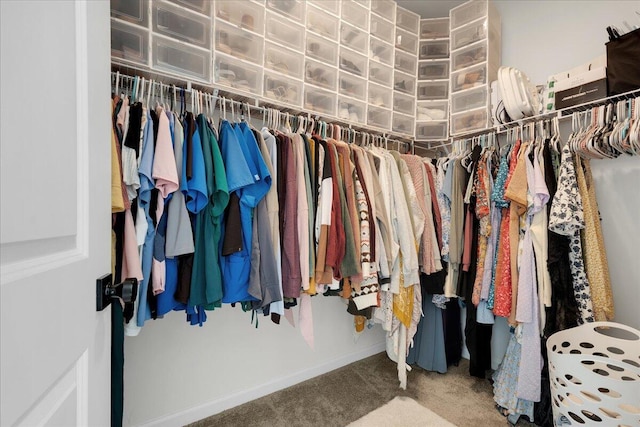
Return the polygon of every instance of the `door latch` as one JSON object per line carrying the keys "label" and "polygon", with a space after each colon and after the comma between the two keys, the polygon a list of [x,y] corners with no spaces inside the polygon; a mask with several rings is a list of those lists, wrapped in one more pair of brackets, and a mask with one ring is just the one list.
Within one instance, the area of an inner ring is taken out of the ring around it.
{"label": "door latch", "polygon": [[96,284],[96,310],[101,311],[108,307],[112,300],[116,298],[121,298],[126,303],[133,303],[137,297],[138,287],[138,282],[136,278],[128,278],[119,284],[113,285],[111,274],[107,274],[97,279]]}

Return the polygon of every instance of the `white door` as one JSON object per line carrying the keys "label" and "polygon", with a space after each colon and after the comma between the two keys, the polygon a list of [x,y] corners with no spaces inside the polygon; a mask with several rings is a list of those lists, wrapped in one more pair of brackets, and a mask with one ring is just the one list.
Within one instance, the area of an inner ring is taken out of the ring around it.
{"label": "white door", "polygon": [[0,0],[1,31],[0,216],[0,379],[0,426],[21,425],[97,426],[110,424],[110,310],[97,313],[95,307],[95,279],[110,271],[110,55],[109,2],[88,0],[68,1]]}

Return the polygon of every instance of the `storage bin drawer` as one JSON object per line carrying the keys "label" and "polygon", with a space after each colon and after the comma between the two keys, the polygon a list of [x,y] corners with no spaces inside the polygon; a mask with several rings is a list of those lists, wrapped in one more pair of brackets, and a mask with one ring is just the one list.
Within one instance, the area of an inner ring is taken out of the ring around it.
{"label": "storage bin drawer", "polygon": [[[394,44],[395,30],[394,26],[391,22],[387,21],[376,15],[372,14],[370,18],[370,34],[386,42]],[[375,1],[374,4],[379,2]]]}
{"label": "storage bin drawer", "polygon": [[449,79],[449,60],[437,60],[435,61],[420,61],[418,67],[418,80],[426,80]]}
{"label": "storage bin drawer", "polygon": [[322,63],[308,59],[306,59],[305,68],[305,82],[335,91],[337,87],[337,69],[328,66]]}
{"label": "storage bin drawer", "polygon": [[451,50],[455,50],[487,38],[488,21],[486,18],[470,25],[452,31],[450,36],[451,44]]}
{"label": "storage bin drawer", "polygon": [[467,132],[484,129],[488,127],[488,115],[487,108],[482,108],[467,112],[456,114],[451,116],[451,133],[455,135]]}
{"label": "storage bin drawer", "polygon": [[304,23],[303,19],[305,15],[304,11],[305,7],[305,3],[300,0],[267,0],[267,8],[277,12],[290,18],[296,22]]}
{"label": "storage bin drawer", "polygon": [[307,17],[306,22],[307,30],[319,35],[326,37],[337,42],[339,34],[339,18],[311,5],[307,6]]}
{"label": "storage bin drawer", "polygon": [[455,71],[478,64],[487,60],[487,47],[486,42],[481,42],[479,43],[468,47],[453,53],[451,58],[453,71]]}
{"label": "storage bin drawer", "polygon": [[341,8],[341,16],[342,20],[366,32],[369,30],[369,10],[364,7],[353,0],[343,0]]}
{"label": "storage bin drawer", "polygon": [[265,14],[265,6],[247,1],[227,0],[216,0],[214,3],[216,17],[239,27],[243,29],[251,31],[264,36]]}
{"label": "storage bin drawer", "polygon": [[403,50],[407,52],[416,55],[418,48],[418,39],[417,35],[408,32],[397,27],[396,32],[396,42],[395,44],[396,48]]}
{"label": "storage bin drawer", "polygon": [[395,1],[391,0],[376,0],[371,2],[371,11],[383,17],[387,20],[391,22],[395,22],[396,5]]}
{"label": "storage bin drawer", "polygon": [[389,110],[371,106],[368,107],[367,114],[367,124],[371,126],[377,127],[383,129],[390,129],[391,119],[391,110]]}
{"label": "storage bin drawer", "polygon": [[440,40],[438,41],[420,41],[419,60],[438,59],[444,59],[449,57],[449,40]]}
{"label": "storage bin drawer", "polygon": [[238,28],[234,26],[221,21],[216,21],[215,47],[216,51],[232,55],[236,57],[256,63],[261,65],[263,58],[263,38],[247,31]]}
{"label": "storage bin drawer", "polygon": [[207,82],[211,82],[211,62],[210,51],[203,50],[195,47],[156,35],[152,36],[152,67],[155,69],[175,73],[179,75],[187,75],[196,78],[201,81]]}
{"label": "storage bin drawer", "polygon": [[308,3],[316,6],[334,15],[339,16],[340,14],[340,0],[307,0]]}
{"label": "storage bin drawer", "polygon": [[366,56],[362,55],[350,50],[344,48],[340,48],[339,61],[339,67],[340,69],[348,72],[360,77],[366,77],[366,69],[368,60]]}
{"label": "storage bin drawer", "polygon": [[266,16],[266,25],[265,30],[266,38],[284,45],[298,51],[302,51],[304,44],[305,27],[300,25],[296,25],[289,20],[267,11]]}
{"label": "storage bin drawer", "polygon": [[359,4],[363,6],[368,9],[370,9],[371,5],[371,0],[353,0],[355,1]]}
{"label": "storage bin drawer", "polygon": [[393,45],[384,42],[378,39],[371,37],[370,40],[370,58],[388,65],[393,65],[394,56],[393,56],[395,49]]}
{"label": "storage bin drawer", "polygon": [[451,95],[451,110],[452,114],[481,107],[488,105],[488,91],[486,86],[477,89]]}
{"label": "storage bin drawer", "polygon": [[264,97],[293,106],[300,107],[302,103],[303,85],[302,81],[295,81],[284,76],[278,75],[267,70],[264,70]]}
{"label": "storage bin drawer", "polygon": [[153,23],[152,28],[154,32],[168,36],[181,41],[193,44],[206,49],[210,49],[211,37],[211,19],[207,18],[175,6],[167,2],[157,1],[153,1]]}
{"label": "storage bin drawer", "polygon": [[339,93],[343,95],[358,99],[364,101],[366,100],[366,93],[367,83],[365,79],[356,77],[348,73],[340,71],[339,76]]}
{"label": "storage bin drawer", "polygon": [[486,62],[482,64],[453,73],[451,77],[451,91],[456,92],[484,85],[487,83],[487,67]]}
{"label": "storage bin drawer", "polygon": [[417,100],[442,100],[448,98],[449,88],[449,80],[445,81],[425,82],[418,82],[417,87]]}
{"label": "storage bin drawer", "polygon": [[421,20],[420,33],[420,38],[423,39],[449,38],[449,18],[439,18],[437,19],[425,19]]}
{"label": "storage bin drawer", "polygon": [[448,121],[440,121],[442,122],[422,123],[416,123],[416,133],[415,138],[422,140],[442,140],[448,138]]}
{"label": "storage bin drawer", "polygon": [[304,96],[304,108],[321,114],[325,114],[331,116],[336,116],[336,94],[324,90],[306,86]]}
{"label": "storage bin drawer", "polygon": [[364,124],[366,117],[365,118],[366,104],[363,102],[361,102],[339,96],[338,99],[338,118],[346,121],[360,124]]}
{"label": "storage bin drawer", "polygon": [[401,51],[396,50],[395,55],[395,69],[411,74],[416,74],[417,57],[408,53]]}
{"label": "storage bin drawer", "polygon": [[414,96],[416,87],[416,79],[415,75],[410,75],[400,72],[396,70],[394,73],[394,89],[401,92]]}
{"label": "storage bin drawer", "polygon": [[147,28],[148,24],[148,0],[111,0],[110,4],[111,12],[111,16],[128,22],[134,24]]}
{"label": "storage bin drawer", "polygon": [[387,87],[391,88],[393,83],[393,69],[389,66],[384,65],[373,61],[369,61],[369,80]]}
{"label": "storage bin drawer", "polygon": [[418,101],[416,108],[416,121],[433,121],[446,120],[448,116],[448,101]]}
{"label": "storage bin drawer", "polygon": [[186,7],[198,13],[208,16],[210,16],[211,12],[211,8],[212,2],[211,0],[171,0],[176,4]]}
{"label": "storage bin drawer", "polygon": [[341,31],[340,40],[341,44],[352,49],[364,54],[366,54],[368,50],[368,34],[365,32],[351,25],[347,24],[343,22],[341,26]]}
{"label": "storage bin drawer", "polygon": [[392,90],[388,88],[369,82],[368,85],[368,101],[369,105],[387,108],[391,108],[392,102]]}
{"label": "storage bin drawer", "polygon": [[420,25],[420,16],[408,10],[401,7],[396,7],[396,26],[397,26],[414,34],[418,34]]}
{"label": "storage bin drawer", "polygon": [[269,42],[265,42],[265,55],[264,62],[265,68],[273,70],[290,76],[297,79],[303,79],[304,61],[304,55],[276,45]]}
{"label": "storage bin drawer", "polygon": [[452,30],[483,17],[487,16],[487,12],[488,2],[483,0],[484,1],[469,1],[450,10],[451,28]]}
{"label": "storage bin drawer", "polygon": [[414,128],[414,121],[412,117],[401,114],[394,112],[392,120],[392,130],[399,133],[406,134],[413,134]]}
{"label": "storage bin drawer", "polygon": [[399,112],[409,115],[413,116],[415,112],[415,97],[396,92],[394,92],[393,97],[393,110]]}
{"label": "storage bin drawer", "polygon": [[125,24],[111,19],[111,57],[121,60],[129,61],[144,65],[149,65],[147,50],[149,36],[149,32],[140,27]]}
{"label": "storage bin drawer", "polygon": [[220,54],[216,54],[214,72],[216,83],[232,88],[236,91],[242,91],[254,95],[257,93],[262,93],[262,68],[238,60],[232,57]]}
{"label": "storage bin drawer", "polygon": [[307,56],[318,60],[328,65],[337,66],[338,60],[338,44],[329,41],[311,34],[307,34],[306,41],[306,54]]}

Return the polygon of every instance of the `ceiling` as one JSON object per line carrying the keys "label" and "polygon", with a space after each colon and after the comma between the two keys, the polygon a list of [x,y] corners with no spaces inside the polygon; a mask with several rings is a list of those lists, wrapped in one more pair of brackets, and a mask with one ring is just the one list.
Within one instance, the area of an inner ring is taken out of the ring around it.
{"label": "ceiling", "polygon": [[423,18],[427,18],[448,17],[450,9],[465,2],[467,0],[396,0],[396,2],[399,6],[419,14]]}

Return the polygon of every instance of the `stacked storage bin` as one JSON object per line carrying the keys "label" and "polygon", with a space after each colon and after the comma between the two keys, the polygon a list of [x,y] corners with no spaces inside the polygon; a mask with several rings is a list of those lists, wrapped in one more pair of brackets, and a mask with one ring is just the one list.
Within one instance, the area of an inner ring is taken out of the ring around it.
{"label": "stacked storage bin", "polygon": [[392,132],[413,136],[414,132],[416,93],[416,73],[417,67],[420,24],[420,16],[401,7],[397,7],[396,16],[396,29],[394,67],[394,82],[392,128]]}
{"label": "stacked storage bin", "polygon": [[416,114],[416,127],[415,136],[416,140],[429,141],[442,141],[448,138],[449,117],[448,100],[450,70],[449,53],[449,19],[445,18],[421,19],[419,60],[418,71]]}
{"label": "stacked storage bin", "polygon": [[501,56],[501,24],[500,17],[493,3],[486,0],[472,0],[450,10],[451,77],[450,82],[450,135],[459,135],[484,129],[491,126],[490,97],[490,82],[496,80]]}

